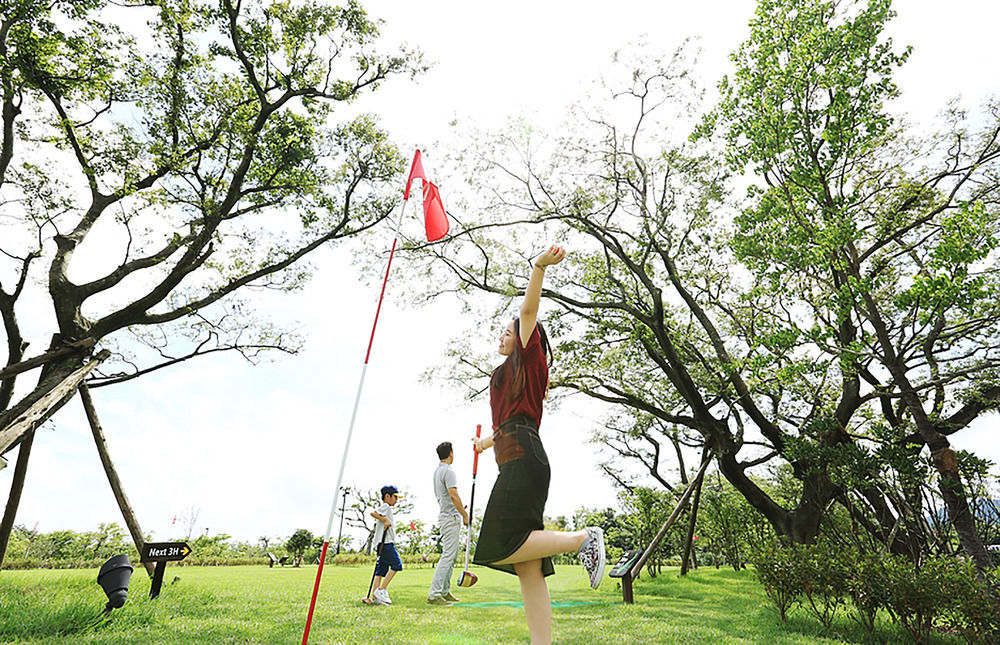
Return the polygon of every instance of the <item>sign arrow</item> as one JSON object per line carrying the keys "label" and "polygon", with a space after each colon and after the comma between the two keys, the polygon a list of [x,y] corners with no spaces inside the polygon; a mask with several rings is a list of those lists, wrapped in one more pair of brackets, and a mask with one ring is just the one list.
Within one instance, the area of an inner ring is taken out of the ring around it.
{"label": "sign arrow", "polygon": [[143,545],[140,562],[162,562],[182,560],[193,551],[186,542],[171,542],[155,543],[151,542]]}

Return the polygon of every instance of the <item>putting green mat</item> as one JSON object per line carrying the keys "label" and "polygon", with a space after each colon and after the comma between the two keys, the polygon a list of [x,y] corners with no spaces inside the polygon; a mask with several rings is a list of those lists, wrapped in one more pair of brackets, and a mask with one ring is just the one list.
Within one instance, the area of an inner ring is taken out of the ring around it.
{"label": "putting green mat", "polygon": [[[481,608],[504,607],[523,608],[523,602],[517,601],[493,601],[491,602],[460,602],[453,605],[456,607]],[[605,605],[610,603],[604,602],[594,602],[573,601],[569,602],[551,602],[552,608],[559,608],[580,606],[593,605]]]}

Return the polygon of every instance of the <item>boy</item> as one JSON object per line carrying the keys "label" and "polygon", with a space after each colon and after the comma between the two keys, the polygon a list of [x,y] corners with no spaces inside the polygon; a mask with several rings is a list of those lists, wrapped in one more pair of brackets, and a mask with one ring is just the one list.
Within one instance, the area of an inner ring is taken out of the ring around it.
{"label": "boy", "polygon": [[397,487],[390,485],[385,485],[380,490],[383,503],[369,514],[377,521],[374,541],[375,545],[382,544],[376,565],[372,596],[362,600],[366,603],[380,605],[389,605],[393,604],[386,590],[395,573],[403,569],[401,561],[394,545],[395,536],[392,509],[400,497]]}

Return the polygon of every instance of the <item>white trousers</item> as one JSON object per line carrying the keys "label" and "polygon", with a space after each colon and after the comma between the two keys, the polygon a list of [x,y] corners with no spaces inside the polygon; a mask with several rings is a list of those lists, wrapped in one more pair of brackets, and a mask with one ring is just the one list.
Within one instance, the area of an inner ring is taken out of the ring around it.
{"label": "white trousers", "polygon": [[439,516],[438,523],[441,532],[442,552],[441,557],[436,566],[430,589],[429,598],[433,598],[450,593],[452,572],[461,541],[460,537],[463,525],[461,516],[453,514]]}

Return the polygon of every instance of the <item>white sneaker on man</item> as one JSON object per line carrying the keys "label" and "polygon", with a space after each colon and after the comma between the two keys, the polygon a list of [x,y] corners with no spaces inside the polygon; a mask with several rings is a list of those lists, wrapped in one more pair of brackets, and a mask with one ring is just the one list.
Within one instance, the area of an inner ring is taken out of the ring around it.
{"label": "white sneaker on man", "polygon": [[392,602],[386,590],[381,588],[375,590],[374,594],[374,598],[377,604],[391,605]]}

